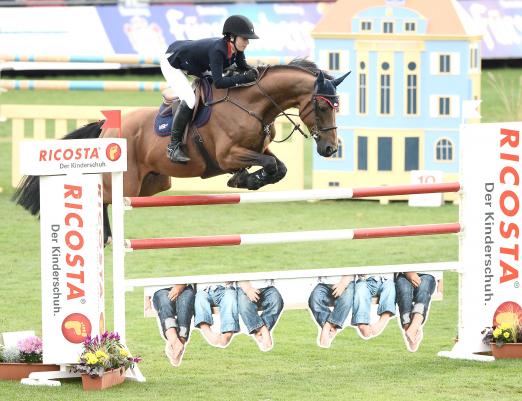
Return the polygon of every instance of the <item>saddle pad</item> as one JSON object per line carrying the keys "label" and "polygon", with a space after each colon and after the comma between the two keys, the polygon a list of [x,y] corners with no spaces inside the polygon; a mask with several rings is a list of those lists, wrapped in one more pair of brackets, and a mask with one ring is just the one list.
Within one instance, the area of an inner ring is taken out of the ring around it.
{"label": "saddle pad", "polygon": [[[203,94],[202,98],[198,99],[199,103],[196,115],[191,124],[199,128],[205,125],[211,117],[211,106],[208,106],[204,103],[212,101],[212,93],[211,84],[207,78],[200,79],[202,87],[201,89]],[[154,130],[157,135],[163,137],[170,135],[173,119],[172,109],[171,105],[165,105],[163,102],[160,106],[154,122]],[[175,110],[179,104],[179,100],[175,100],[173,103]]]}

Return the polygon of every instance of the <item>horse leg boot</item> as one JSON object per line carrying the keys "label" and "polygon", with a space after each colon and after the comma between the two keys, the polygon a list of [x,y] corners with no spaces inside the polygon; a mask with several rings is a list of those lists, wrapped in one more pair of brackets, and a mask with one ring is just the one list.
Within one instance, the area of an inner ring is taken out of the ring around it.
{"label": "horse leg boot", "polygon": [[182,137],[186,127],[192,115],[192,110],[185,101],[181,101],[174,115],[171,133],[171,140],[167,148],[167,157],[174,163],[187,163],[191,159],[185,154],[181,148]]}

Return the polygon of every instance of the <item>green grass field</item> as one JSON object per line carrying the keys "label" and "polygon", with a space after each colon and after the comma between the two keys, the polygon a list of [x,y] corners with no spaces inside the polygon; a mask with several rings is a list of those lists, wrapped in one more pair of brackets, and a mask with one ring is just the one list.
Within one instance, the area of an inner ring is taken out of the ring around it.
{"label": "green grass field", "polygon": [[[501,361],[486,363],[450,360],[437,357],[437,351],[450,349],[457,332],[457,273],[445,273],[444,300],[433,302],[422,345],[416,354],[406,351],[396,320],[392,320],[382,335],[369,341],[362,341],[350,327],[338,335],[330,350],[316,347],[316,327],[307,310],[285,311],[274,331],[275,347],[270,353],[260,353],[253,340],[244,335],[237,335],[226,350],[209,347],[198,331],[194,332],[180,368],[172,368],[163,353],[163,344],[154,319],[142,318],[143,294],[140,289],[127,294],[127,328],[128,344],[132,352],[143,357],[140,367],[148,381],[142,384],[130,382],[101,393],[84,393],[78,380],[64,383],[58,388],[25,387],[15,382],[0,382],[0,400],[215,400],[427,400],[519,400],[522,396],[519,361]],[[444,235],[429,237],[242,247],[134,252],[126,256],[127,278],[156,277],[165,275],[206,274],[217,273],[407,263],[457,260],[458,254],[457,236]],[[131,238],[155,236],[223,234],[288,231],[452,222],[458,220],[458,207],[449,204],[439,208],[421,209],[410,208],[404,203],[392,203],[385,206],[365,201],[330,201],[314,203],[293,203],[135,210],[126,219],[126,236]],[[9,124],[0,123],[0,218],[3,223],[0,233],[0,270],[2,274],[0,289],[0,332],[31,329],[41,333],[39,241],[39,222],[11,201]],[[12,92],[0,95],[0,103],[123,105],[153,105],[159,102],[159,94],[125,93],[109,93]],[[498,95],[485,77],[483,85],[482,121],[499,121],[513,119],[504,114]],[[107,316],[112,317],[111,254],[108,248],[106,255]],[[511,79],[520,76],[521,70],[495,70],[495,74]]]}

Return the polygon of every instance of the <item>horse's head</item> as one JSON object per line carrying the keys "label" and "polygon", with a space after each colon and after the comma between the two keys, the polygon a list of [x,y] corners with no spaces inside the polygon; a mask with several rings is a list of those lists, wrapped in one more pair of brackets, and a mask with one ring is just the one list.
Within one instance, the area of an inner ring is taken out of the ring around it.
{"label": "horse's head", "polygon": [[328,157],[332,156],[338,150],[337,129],[335,118],[335,114],[339,106],[339,98],[336,91],[336,87],[350,74],[350,72],[336,79],[327,79],[322,71],[320,71],[315,82],[311,103],[311,109],[306,113],[304,113],[310,103],[300,111],[301,120],[307,125],[311,135],[315,140],[317,144],[317,151],[321,156]]}

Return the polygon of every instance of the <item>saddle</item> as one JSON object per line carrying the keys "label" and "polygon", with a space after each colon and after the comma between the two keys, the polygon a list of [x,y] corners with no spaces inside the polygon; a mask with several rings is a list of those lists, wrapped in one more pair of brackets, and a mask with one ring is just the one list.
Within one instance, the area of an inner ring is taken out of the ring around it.
{"label": "saddle", "polygon": [[[205,104],[212,101],[212,93],[210,77],[203,77],[195,80],[193,84],[196,100],[192,119],[187,126],[183,140],[185,144],[188,129],[191,125],[199,128],[205,125],[210,118],[211,112],[211,107]],[[174,95],[174,91],[169,87],[162,92],[163,100],[154,121],[154,130],[157,135],[163,137],[170,135],[173,119],[173,109],[175,111],[180,102],[179,98]]]}

